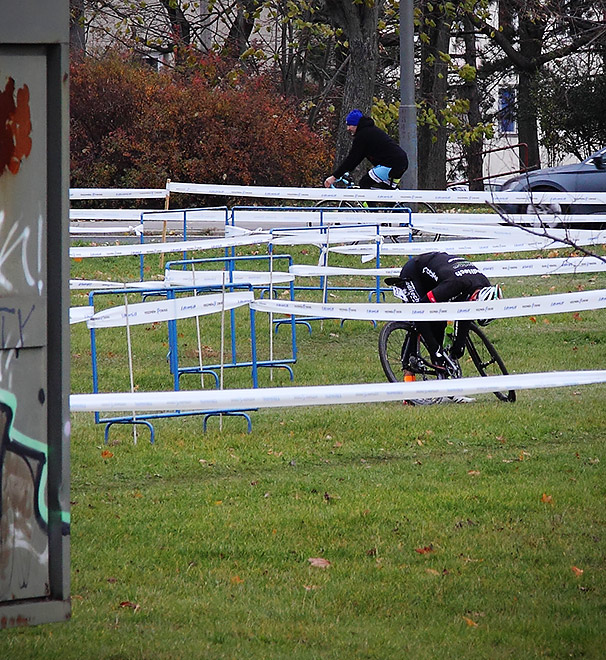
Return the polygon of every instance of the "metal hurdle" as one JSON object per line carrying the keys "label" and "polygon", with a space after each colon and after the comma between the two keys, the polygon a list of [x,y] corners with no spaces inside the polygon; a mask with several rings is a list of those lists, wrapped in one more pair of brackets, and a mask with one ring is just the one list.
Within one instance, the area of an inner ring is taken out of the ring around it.
{"label": "metal hurdle", "polygon": [[[183,241],[188,241],[188,221],[203,220],[210,223],[216,223],[219,227],[227,224],[229,211],[228,207],[211,207],[209,208],[197,208],[164,210],[142,211],[140,218],[140,223],[143,227],[139,237],[141,245],[145,242],[145,221],[161,220],[164,224],[162,240],[165,242],[166,234],[166,221],[180,218]],[[142,282],[144,278],[144,255],[140,254],[140,278]],[[183,251],[182,258],[187,260],[187,251]],[[210,218],[207,214],[211,213]]]}
{"label": "metal hurdle", "polygon": [[[177,307],[169,301],[176,301],[179,293],[216,291],[218,287],[200,287],[176,287],[169,290],[164,301],[153,303],[139,303],[103,310],[100,314],[114,313],[114,319],[100,321],[97,314],[87,321],[90,333],[93,393],[100,393],[97,338],[97,330],[102,327],[117,327],[125,325],[127,329],[127,339],[129,355],[129,372],[132,390],[134,386],[132,369],[129,318],[133,324],[153,323],[159,321],[168,321],[168,339],[169,349],[167,358],[171,369],[174,370],[177,350],[176,341],[176,320],[169,317],[166,313],[168,308]],[[133,426],[133,431],[136,443],[136,425],[142,425],[149,429],[151,444],[155,442],[155,430],[150,420],[170,417],[199,415],[203,416],[203,430],[206,431],[208,419],[215,416],[240,416],[246,419],[249,433],[252,429],[252,423],[248,413],[251,409],[230,408],[223,410],[209,410],[158,412],[141,415],[134,414],[108,417],[102,417],[99,411],[95,411],[95,424],[105,424],[104,440],[107,445],[110,427],[116,424],[129,424]],[[125,301],[128,294],[140,295],[147,291],[140,288],[117,288],[91,291],[89,295],[89,304],[94,310],[95,300],[98,296],[117,295],[123,296]],[[250,310],[251,348],[252,357],[248,365],[251,369],[252,383],[254,388],[258,386],[257,370],[255,320]],[[180,313],[180,318],[188,318],[201,315],[200,311],[204,303],[204,297],[200,297],[200,305],[198,309]],[[178,379],[173,371],[173,389],[179,390]],[[251,287],[242,285],[233,288],[251,292]],[[158,305],[158,314],[148,311],[149,306]],[[146,293],[157,295],[158,289],[149,289]],[[254,298],[250,295],[242,304],[246,304]],[[222,311],[220,305],[213,311]],[[126,323],[120,322],[120,317],[125,319]],[[219,382],[215,380],[215,385],[219,387]],[[163,304],[167,309],[162,309]]]}
{"label": "metal hurdle", "polygon": [[[205,285],[210,290],[220,290],[224,287],[228,290],[235,290],[239,287],[247,286],[251,290],[259,290],[272,294],[273,285],[271,284],[273,260],[286,261],[289,269],[292,264],[292,257],[288,255],[271,255],[264,255],[211,257],[205,258],[179,260],[167,262],[165,269],[165,281],[171,283],[174,277],[171,272],[181,270],[176,276],[176,284],[182,276],[181,272],[188,267],[195,269],[198,264],[204,266],[223,263],[225,270],[212,272],[218,274],[225,274],[225,281],[211,285]],[[202,369],[198,366],[178,366],[178,335],[176,331],[176,322],[169,322],[169,329],[173,327],[174,333],[171,345],[171,356],[174,360],[171,367],[175,380],[175,389],[179,389],[178,382],[183,374],[211,373],[218,383],[217,369],[220,365],[205,365]],[[275,359],[272,354],[268,360],[256,359],[256,367],[282,368],[287,370],[291,381],[294,381],[294,372],[290,365],[297,361],[297,351],[295,318],[282,320],[291,325],[291,356]],[[246,262],[260,263],[267,262],[269,270],[259,272],[268,274],[271,282],[259,284],[245,282],[248,273],[243,273],[245,281],[235,282],[238,272],[236,266]],[[222,364],[221,368],[251,367],[250,361],[238,361],[234,309],[230,313],[230,322],[231,362]],[[287,289],[291,300],[294,300],[294,278],[286,271],[275,275],[288,276]],[[197,276],[202,278],[205,271],[194,271],[192,273],[192,285],[198,286],[193,278]],[[285,284],[281,289],[286,288]]]}

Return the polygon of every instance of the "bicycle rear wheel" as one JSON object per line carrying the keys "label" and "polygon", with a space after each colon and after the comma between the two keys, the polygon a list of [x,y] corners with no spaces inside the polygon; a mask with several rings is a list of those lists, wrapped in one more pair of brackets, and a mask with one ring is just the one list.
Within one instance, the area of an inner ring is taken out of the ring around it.
{"label": "bicycle rear wheel", "polygon": [[[504,364],[502,359],[494,346],[481,329],[474,323],[472,323],[470,329],[466,342],[466,347],[469,355],[478,373],[482,376],[506,375],[508,372]],[[495,396],[501,401],[514,402],[516,399],[516,393],[513,389],[508,391],[500,391],[494,392]]]}
{"label": "bicycle rear wheel", "polygon": [[[440,241],[441,235],[433,232],[420,230],[412,227],[412,240],[428,242],[433,241]],[[385,209],[386,211],[397,212],[401,213],[404,209],[409,210],[411,205],[399,202],[395,202]],[[404,233],[400,235],[393,236],[392,241],[396,243],[405,243],[410,242],[410,237],[408,225],[407,224]],[[416,203],[418,207],[417,212],[428,212],[435,213],[435,209],[430,204],[423,202]]]}
{"label": "bicycle rear wheel", "polygon": [[[403,382],[407,373],[416,380],[430,381],[437,380],[440,376],[431,366],[430,354],[422,337],[413,324],[403,321],[393,321],[385,324],[382,328],[379,335],[379,355],[382,367],[389,382]],[[443,397],[433,397],[418,399],[405,399],[410,403],[417,405],[429,405],[441,402]]]}

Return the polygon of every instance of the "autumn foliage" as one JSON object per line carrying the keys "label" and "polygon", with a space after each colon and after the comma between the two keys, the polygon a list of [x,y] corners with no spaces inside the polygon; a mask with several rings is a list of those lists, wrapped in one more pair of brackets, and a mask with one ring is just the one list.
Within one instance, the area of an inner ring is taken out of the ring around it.
{"label": "autumn foliage", "polygon": [[101,61],[90,59],[72,63],[71,71],[71,187],[163,187],[167,179],[184,182],[256,185],[317,186],[331,169],[331,147],[310,130],[291,102],[277,93],[268,78],[258,77],[253,78],[231,71],[223,73],[219,63],[210,60],[200,63],[185,73],[161,73],[112,57]]}

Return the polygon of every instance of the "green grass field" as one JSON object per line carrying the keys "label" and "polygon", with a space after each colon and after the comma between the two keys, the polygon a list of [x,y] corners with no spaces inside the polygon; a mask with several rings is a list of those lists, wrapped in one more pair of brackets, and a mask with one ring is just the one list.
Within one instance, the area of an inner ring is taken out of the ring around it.
{"label": "green grass field", "polygon": [[[0,657],[15,659],[265,659],[604,658],[606,638],[605,386],[521,391],[515,404],[499,403],[493,395],[478,396],[474,404],[413,407],[396,402],[335,407],[287,408],[251,412],[252,434],[242,418],[210,418],[205,434],[199,416],[156,420],[156,443],[140,427],[135,446],[131,426],[112,426],[107,446],[90,413],[72,416],[72,621],[0,632]],[[486,329],[512,373],[603,368],[606,363],[605,312],[589,312],[497,321]],[[298,356],[292,384],[285,369],[260,370],[260,386],[384,382],[377,354],[378,329],[366,322],[326,320],[298,330]],[[166,361],[167,343],[165,326],[138,328],[131,339],[138,391],[173,388]],[[103,391],[129,390],[124,330],[99,332],[100,385]],[[502,280],[507,297],[606,287],[604,274]],[[85,325],[72,325],[72,392],[91,392],[90,342]],[[74,263],[74,276],[121,279],[136,277],[137,262]],[[205,360],[216,361],[220,349],[218,318],[204,321],[201,343]],[[194,323],[180,326],[180,350],[184,361],[199,359]],[[231,369],[225,375],[227,387],[248,387],[250,369]],[[289,330],[283,326],[274,339],[276,355],[289,355]],[[247,313],[238,314],[238,332],[246,355]],[[318,255],[296,247],[295,263],[314,262]],[[268,352],[267,327],[259,329],[260,351]],[[182,388],[201,388],[199,377],[186,377]],[[364,301],[366,296],[336,293],[338,299]],[[86,304],[86,296],[74,293],[72,304]]]}

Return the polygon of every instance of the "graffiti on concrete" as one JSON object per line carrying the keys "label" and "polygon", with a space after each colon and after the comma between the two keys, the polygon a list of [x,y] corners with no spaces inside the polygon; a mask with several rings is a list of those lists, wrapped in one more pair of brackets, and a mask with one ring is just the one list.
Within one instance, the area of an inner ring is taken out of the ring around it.
{"label": "graffiti on concrete", "polygon": [[[6,236],[0,249],[0,286],[8,291],[12,291],[14,287],[12,282],[5,274],[3,267],[7,262],[13,261],[13,253],[20,248],[21,266],[23,275],[28,286],[36,286],[38,283],[32,275],[28,259],[28,244],[31,234],[31,230],[29,226],[21,226],[20,223],[11,223]],[[5,212],[0,208],[0,229],[5,223]],[[38,237],[42,229],[41,218],[38,223]],[[40,240],[37,240],[38,246],[40,245]]]}
{"label": "graffiti on concrete", "polygon": [[29,156],[32,148],[31,129],[32,129],[29,104],[30,97],[28,85],[24,85],[15,92],[15,82],[13,78],[9,77],[4,88],[0,93],[0,177],[7,171],[13,174],[18,174],[23,159]]}
{"label": "graffiti on concrete", "polygon": [[[14,428],[14,421],[16,410],[16,398],[9,392],[0,389],[0,601],[11,600],[32,594],[41,595],[39,581],[42,575],[48,575],[48,504],[46,500],[47,460],[47,444],[29,437]],[[48,577],[44,582],[46,591],[48,591]]]}

